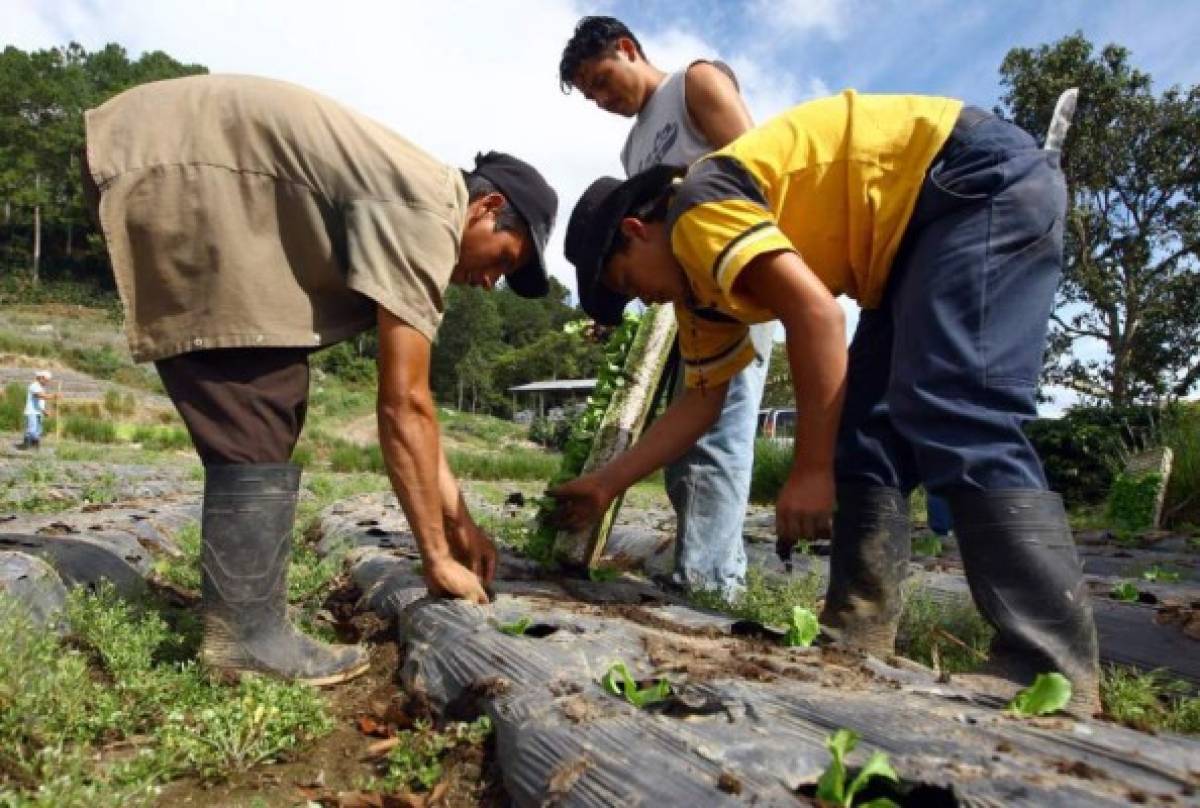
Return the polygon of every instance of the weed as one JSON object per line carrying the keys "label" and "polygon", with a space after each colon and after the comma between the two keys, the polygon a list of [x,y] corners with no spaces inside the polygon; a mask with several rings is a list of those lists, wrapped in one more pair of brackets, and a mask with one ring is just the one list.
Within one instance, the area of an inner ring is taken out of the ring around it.
{"label": "weed", "polygon": [[1106,515],[1117,530],[1132,533],[1153,527],[1154,508],[1162,480],[1161,475],[1154,473],[1135,475],[1124,473],[1117,476],[1112,485],[1107,506]]}
{"label": "weed", "polygon": [[756,621],[765,625],[785,626],[790,624],[796,605],[815,612],[818,600],[823,593],[824,585],[820,575],[814,572],[785,577],[768,575],[759,567],[750,567],[747,573],[746,586],[742,596],[733,603],[726,600],[716,591],[695,591],[690,594],[691,601],[699,606],[724,612],[738,618]]}
{"label": "weed", "polygon": [[446,753],[459,746],[478,746],[483,744],[492,733],[492,722],[487,716],[482,716],[471,723],[457,722],[449,725],[441,732],[435,731],[428,722],[418,721],[412,730],[397,732],[397,745],[391,749],[385,762],[385,771],[381,785],[388,791],[415,789],[429,790],[441,779],[443,772],[442,760]]}
{"label": "weed", "polygon": [[939,601],[922,588],[909,593],[904,606],[898,635],[897,650],[904,656],[936,669],[951,673],[965,672],[977,668],[987,657],[987,653],[994,631],[969,601],[961,599],[944,602]]}
{"label": "weed", "polygon": [[191,449],[192,441],[186,430],[177,426],[136,426],[130,436],[132,441],[138,443],[147,448],[158,450],[168,450]]}
{"label": "weed", "polygon": [[[860,741],[860,736],[852,730],[839,729],[825,741],[831,755],[832,761],[818,781],[815,798],[823,805],[836,806],[840,808],[853,808],[855,796],[874,778],[881,778],[899,784],[899,778],[883,752],[875,751],[853,779],[847,784],[847,778],[850,772],[847,766],[847,758]],[[887,808],[896,804],[889,799],[881,797],[864,804],[861,808]]]}
{"label": "weed", "polygon": [[1065,707],[1071,698],[1072,688],[1070,681],[1059,672],[1038,673],[1034,682],[1019,692],[1007,706],[1006,710],[1009,714],[1021,717],[1030,717],[1048,715],[1058,711]]}
{"label": "weed", "polygon": [[136,400],[131,392],[123,394],[118,390],[114,388],[110,388],[105,391],[104,397],[103,408],[108,414],[113,416],[130,415],[134,413],[136,409]]}
{"label": "weed", "polygon": [[602,685],[606,691],[616,696],[622,696],[631,704],[640,709],[666,699],[671,693],[671,687],[669,682],[661,678],[651,685],[642,687],[634,680],[624,662],[617,662],[612,664],[601,680]]}
{"label": "weed", "polygon": [[936,534],[929,534],[916,537],[912,540],[912,551],[914,555],[933,557],[937,557],[941,555],[944,549],[942,540]]}
{"label": "weed", "polygon": [[612,567],[596,567],[588,569],[588,576],[591,581],[596,582],[608,582],[616,580],[621,574],[619,569]]}
{"label": "weed", "polygon": [[1101,698],[1106,715],[1116,721],[1144,731],[1166,731],[1195,735],[1200,734],[1200,696],[1195,695],[1187,682],[1170,678],[1168,674],[1161,670],[1142,673],[1132,669],[1113,665],[1103,669],[1101,680]]}

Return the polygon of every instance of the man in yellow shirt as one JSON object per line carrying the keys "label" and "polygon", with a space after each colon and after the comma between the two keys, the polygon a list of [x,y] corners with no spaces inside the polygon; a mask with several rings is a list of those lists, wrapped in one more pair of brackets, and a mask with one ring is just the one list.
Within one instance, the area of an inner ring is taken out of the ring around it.
{"label": "man in yellow shirt", "polygon": [[[777,502],[777,531],[784,544],[833,531],[830,583],[821,623],[839,629],[844,639],[880,656],[892,652],[901,608],[900,587],[910,555],[907,495],[918,484],[950,501],[968,582],[980,611],[997,629],[991,672],[1024,684],[1038,672],[1057,669],[1073,681],[1079,711],[1098,709],[1098,656],[1094,622],[1061,498],[1048,491],[1039,459],[1020,428],[1035,412],[1035,395],[1060,264],[1066,190],[1055,153],[1039,149],[1027,133],[979,109],[946,98],[845,93],[795,107],[681,172],[656,168],[623,182],[601,177],[582,195],[567,230],[566,253],[576,267],[582,304],[600,322],[615,321],[630,298],[675,304],[689,389],[631,450],[599,470],[555,489],[562,524],[574,528],[593,519],[616,494],[687,449],[719,412],[728,379],[752,358],[747,325],[777,318],[783,322],[799,411],[793,468]],[[848,352],[838,294],[855,298],[865,309]]]}

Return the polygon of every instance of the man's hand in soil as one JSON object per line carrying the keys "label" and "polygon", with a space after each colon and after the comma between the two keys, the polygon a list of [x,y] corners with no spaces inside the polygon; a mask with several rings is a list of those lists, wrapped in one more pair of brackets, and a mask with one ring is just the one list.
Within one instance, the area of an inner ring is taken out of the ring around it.
{"label": "man's hand in soil", "polygon": [[572,480],[549,490],[547,494],[557,500],[557,505],[551,519],[552,523],[558,528],[573,532],[581,530],[597,523],[603,516],[615,494],[599,474],[593,473]]}
{"label": "man's hand in soil", "polygon": [[456,560],[448,557],[425,563],[423,576],[429,593],[435,597],[454,598],[461,598],[480,605],[488,603],[489,599],[478,576]]}
{"label": "man's hand in soil", "polygon": [[450,549],[454,558],[479,578],[484,586],[489,585],[494,576],[497,562],[497,552],[493,541],[467,514],[465,519],[453,524],[447,519],[445,523],[445,532]]}
{"label": "man's hand in soil", "polygon": [[835,486],[831,469],[824,468],[809,470],[793,468],[777,500],[776,514],[777,550],[782,558],[800,539],[823,539],[831,536]]}

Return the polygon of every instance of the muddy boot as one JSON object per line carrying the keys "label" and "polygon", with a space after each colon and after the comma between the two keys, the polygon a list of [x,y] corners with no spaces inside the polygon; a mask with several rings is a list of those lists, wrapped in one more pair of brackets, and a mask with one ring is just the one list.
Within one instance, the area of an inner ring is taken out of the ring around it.
{"label": "muddy boot", "polygon": [[911,551],[911,533],[907,500],[898,489],[865,485],[838,485],[831,553],[829,586],[819,623],[837,630],[840,640],[881,658],[893,654],[902,606],[901,584],[904,580]]}
{"label": "muddy boot", "polygon": [[1072,682],[1072,698],[1068,710],[1083,717],[1100,711],[1098,645],[1092,611],[1077,552],[1060,496],[1049,491],[1016,489],[959,494],[950,498],[954,525],[968,583],[978,609],[997,630],[988,662],[977,677],[955,677],[968,684],[992,678],[1010,682],[1012,692],[1031,683],[1037,673],[1059,671]]}
{"label": "muddy boot", "polygon": [[366,671],[369,662],[365,650],[357,646],[332,646],[307,637],[292,626],[287,617],[286,580],[300,472],[298,467],[287,464],[207,466],[203,507],[202,600],[204,631],[201,660],[212,668],[230,672],[253,671],[316,685],[326,685],[342,682]]}

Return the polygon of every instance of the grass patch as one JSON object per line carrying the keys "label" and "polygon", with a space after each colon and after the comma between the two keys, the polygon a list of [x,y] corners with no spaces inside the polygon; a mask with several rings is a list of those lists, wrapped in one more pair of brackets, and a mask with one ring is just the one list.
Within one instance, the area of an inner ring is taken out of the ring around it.
{"label": "grass patch", "polygon": [[770,576],[759,567],[752,566],[747,570],[746,587],[741,599],[732,603],[724,599],[717,591],[691,593],[690,598],[695,605],[719,611],[741,619],[754,620],[765,625],[780,626],[790,626],[794,608],[798,606],[816,612],[818,600],[824,595],[824,583],[820,575],[814,572],[802,573],[787,577]]}
{"label": "grass patch", "polygon": [[139,444],[145,448],[157,451],[175,451],[187,449],[191,449],[193,445],[190,437],[186,429],[178,426],[155,426],[141,425],[133,428],[129,436],[131,442]]}
{"label": "grass patch", "polygon": [[[332,728],[320,695],[311,688],[250,676],[234,687],[220,684],[194,665],[195,633],[147,605],[138,607],[120,601],[109,587],[92,596],[82,589],[71,593],[68,604],[69,642],[63,643],[54,633],[34,629],[19,606],[5,599],[0,604],[0,726],[0,779],[16,798],[16,805],[121,805],[149,803],[158,784],[185,775],[213,781],[285,754]],[[102,746],[125,739],[133,740],[137,753],[112,760],[99,752]]]}
{"label": "grass patch", "polygon": [[459,478],[483,480],[548,480],[557,473],[561,460],[560,454],[539,450],[511,447],[501,452],[452,450],[446,452],[448,462],[454,474]]}
{"label": "grass patch", "polygon": [[492,733],[491,720],[485,715],[472,722],[452,722],[439,732],[426,721],[417,721],[413,729],[397,733],[398,744],[390,750],[382,765],[382,777],[372,785],[387,792],[408,791],[429,791],[442,777],[444,772],[442,762],[446,754],[458,747],[483,745]]}
{"label": "grass patch", "polygon": [[1163,671],[1145,673],[1115,665],[1103,669],[1101,681],[1101,698],[1106,715],[1114,720],[1143,731],[1166,731],[1193,735],[1200,734],[1200,697],[1193,693],[1188,683],[1172,678]]}
{"label": "grass patch", "polygon": [[79,441],[93,443],[110,444],[118,442],[117,426],[114,422],[82,415],[67,415],[64,421],[63,428],[64,435]]}
{"label": "grass patch", "polygon": [[767,504],[775,502],[791,470],[794,454],[791,446],[765,439],[760,439],[755,441],[754,460],[750,490],[750,501]]}
{"label": "grass patch", "polygon": [[978,667],[985,661],[994,630],[979,614],[970,600],[960,599],[948,602],[938,600],[922,589],[915,589],[908,594],[903,609],[897,642],[897,653],[935,669],[951,673],[968,672]]}

